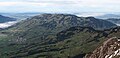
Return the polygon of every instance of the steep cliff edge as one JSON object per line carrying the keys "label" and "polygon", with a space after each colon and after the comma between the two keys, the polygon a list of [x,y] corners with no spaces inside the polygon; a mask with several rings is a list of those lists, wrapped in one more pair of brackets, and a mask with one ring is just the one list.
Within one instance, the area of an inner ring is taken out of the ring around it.
{"label": "steep cliff edge", "polygon": [[120,39],[116,37],[113,37],[111,38],[106,41],[100,46],[91,53],[87,54],[85,57],[86,58],[120,58]]}

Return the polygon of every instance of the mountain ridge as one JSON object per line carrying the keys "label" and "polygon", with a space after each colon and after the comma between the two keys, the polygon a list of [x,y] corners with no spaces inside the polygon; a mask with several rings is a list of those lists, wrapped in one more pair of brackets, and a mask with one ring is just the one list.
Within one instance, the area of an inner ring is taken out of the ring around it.
{"label": "mountain ridge", "polygon": [[1,15],[0,16],[0,23],[4,23],[10,21],[15,21],[16,19],[8,17]]}

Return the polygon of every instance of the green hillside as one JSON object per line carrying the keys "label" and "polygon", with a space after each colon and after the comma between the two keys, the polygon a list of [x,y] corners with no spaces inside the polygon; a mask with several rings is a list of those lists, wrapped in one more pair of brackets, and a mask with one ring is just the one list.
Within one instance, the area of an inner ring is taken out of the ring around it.
{"label": "green hillside", "polygon": [[[1,38],[0,43],[0,58],[68,58],[77,56],[82,57],[87,53],[91,52],[92,51],[100,44],[109,37],[115,36],[119,36],[120,31],[120,27],[114,28],[111,27],[115,27],[116,25],[110,22],[103,20],[97,19],[93,17],[78,17],[74,15],[66,14],[42,14],[44,15],[39,15],[28,19],[20,22],[13,26],[7,29],[0,31],[1,36],[0,37]],[[94,29],[106,29],[108,30],[99,31]],[[107,29],[109,28],[113,28],[111,29]],[[82,27],[79,27],[80,26]]]}
{"label": "green hillside", "polygon": [[[31,41],[31,38],[30,40],[31,42],[20,43],[16,42],[16,43],[6,41],[5,40],[6,44],[2,43],[5,45],[1,45],[1,51],[2,51],[4,52],[0,52],[1,53],[1,57],[5,57],[6,56],[8,58],[40,58],[38,57],[43,58],[66,58],[78,56],[81,57],[85,55],[85,54],[93,51],[96,47],[102,43],[103,43],[103,41],[107,40],[107,38],[115,36],[118,37],[120,37],[120,29],[119,27],[106,30],[102,31],[94,30],[93,28],[89,27],[72,27],[68,29],[60,32],[55,35],[49,35],[45,38],[43,39],[46,40],[42,42],[38,40],[40,39],[40,38],[36,40]],[[37,39],[35,38],[34,38],[32,39]]]}

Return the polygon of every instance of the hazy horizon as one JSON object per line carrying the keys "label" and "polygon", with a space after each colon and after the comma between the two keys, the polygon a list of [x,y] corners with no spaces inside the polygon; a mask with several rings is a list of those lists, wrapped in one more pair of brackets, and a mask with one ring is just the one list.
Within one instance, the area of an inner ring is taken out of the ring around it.
{"label": "hazy horizon", "polygon": [[11,1],[7,0],[4,0],[0,1],[0,12],[7,13],[18,13],[31,12],[35,12],[50,13],[80,13],[84,12],[87,13],[85,12],[93,13],[91,12],[98,13],[115,13],[120,12],[119,9],[120,11],[119,4],[120,6],[120,1],[118,0],[65,0],[67,1],[63,0],[51,0],[53,1],[49,0],[9,0]]}

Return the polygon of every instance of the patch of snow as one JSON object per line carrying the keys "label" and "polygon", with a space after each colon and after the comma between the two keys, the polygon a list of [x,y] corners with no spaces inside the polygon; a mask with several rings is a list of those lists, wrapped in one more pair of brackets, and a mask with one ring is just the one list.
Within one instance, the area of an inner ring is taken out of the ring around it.
{"label": "patch of snow", "polygon": [[119,51],[117,55],[120,55],[120,48]]}
{"label": "patch of snow", "polygon": [[106,55],[105,58],[108,58],[109,56],[110,55]]}
{"label": "patch of snow", "polygon": [[112,58],[114,56],[112,55],[108,58]]}
{"label": "patch of snow", "polygon": [[114,56],[116,56],[119,51],[118,49],[117,51],[113,52],[115,53]]}
{"label": "patch of snow", "polygon": [[[111,56],[107,58],[112,58],[112,57],[120,55],[120,49],[117,50],[113,53],[115,54],[109,55]],[[106,55],[106,57],[107,57],[107,56]]]}

